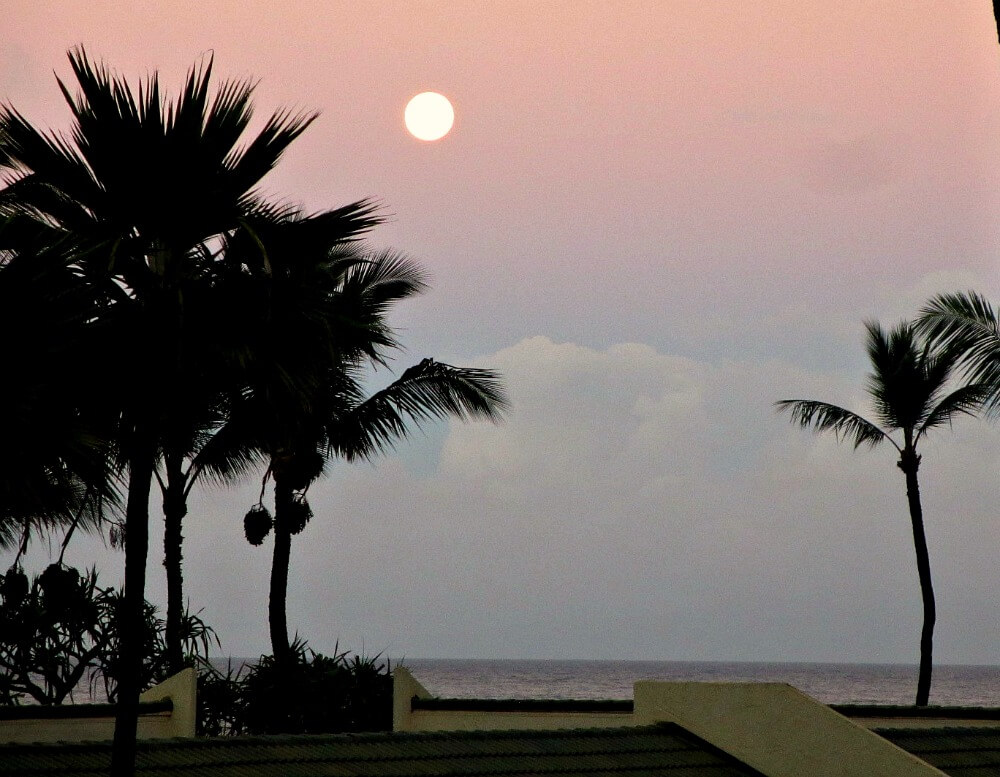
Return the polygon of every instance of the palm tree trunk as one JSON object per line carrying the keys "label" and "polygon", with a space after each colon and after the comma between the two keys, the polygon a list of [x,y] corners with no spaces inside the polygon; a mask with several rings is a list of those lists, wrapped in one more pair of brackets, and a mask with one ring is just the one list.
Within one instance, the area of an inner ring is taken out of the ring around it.
{"label": "palm tree trunk", "polygon": [[290,654],[288,635],[286,606],[288,574],[290,562],[291,536],[283,507],[292,500],[292,490],[276,475],[275,485],[274,547],[271,573],[268,611],[270,636],[273,656],[277,662],[285,662]]}
{"label": "palm tree trunk", "polygon": [[184,476],[181,457],[172,454],[165,456],[166,472],[166,487],[163,504],[164,516],[164,564],[167,582],[167,604],[165,634],[168,670],[172,674],[180,671],[185,667],[182,642],[182,619],[184,610],[182,564],[182,522],[187,513]]}
{"label": "palm tree trunk", "polygon": [[125,529],[125,573],[124,608],[120,615],[119,628],[120,648],[116,716],[111,768],[111,777],[130,777],[134,774],[139,695],[142,658],[142,624],[144,616],[146,566],[148,551],[148,505],[156,456],[156,446],[152,434],[145,430],[138,433],[129,456],[129,479]]}
{"label": "palm tree trunk", "polygon": [[936,608],[931,576],[928,551],[924,527],[917,474],[920,458],[913,450],[908,449],[903,452],[899,464],[906,477],[907,497],[912,526],[923,607],[923,622],[920,644],[920,660],[916,701],[916,706],[924,706],[928,705],[932,676],[932,663],[933,633],[936,620]]}

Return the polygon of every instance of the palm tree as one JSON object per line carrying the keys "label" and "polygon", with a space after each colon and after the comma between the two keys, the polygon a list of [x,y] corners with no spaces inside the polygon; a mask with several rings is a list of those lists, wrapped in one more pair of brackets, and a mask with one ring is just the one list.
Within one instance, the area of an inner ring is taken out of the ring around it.
{"label": "palm tree", "polygon": [[931,299],[924,307],[916,323],[918,329],[928,340],[933,348],[954,351],[969,382],[986,384],[992,388],[986,404],[991,413],[996,413],[1000,408],[1000,309],[991,304],[988,299],[974,291],[961,293],[941,294]]}
{"label": "palm tree", "polygon": [[[923,623],[920,642],[920,659],[916,703],[920,707],[928,703],[932,672],[933,633],[936,617],[935,603],[917,474],[921,460],[916,447],[930,429],[949,424],[959,414],[975,415],[987,396],[988,388],[981,384],[968,384],[953,388],[951,384],[958,364],[957,356],[951,351],[936,352],[920,342],[913,324],[903,323],[886,333],[877,322],[867,322],[867,353],[872,369],[868,376],[866,388],[874,404],[876,424],[842,407],[823,402],[799,399],[778,401],[777,408],[790,412],[792,422],[819,432],[831,431],[840,439],[852,440],[855,448],[865,445],[872,448],[887,441],[899,454],[897,465],[904,474],[923,605]],[[901,432],[902,440],[895,439],[889,432]]]}
{"label": "palm tree", "polygon": [[[406,370],[390,385],[366,399],[358,401],[356,385],[335,388],[333,392],[335,408],[327,401],[321,415],[314,415],[299,428],[310,429],[310,434],[293,441],[286,437],[274,443],[268,475],[274,480],[274,544],[268,604],[269,626],[273,654],[280,662],[291,655],[287,624],[287,586],[292,536],[302,531],[313,515],[306,498],[307,490],[322,473],[329,458],[339,457],[349,461],[372,458],[409,433],[408,422],[418,425],[428,420],[454,417],[462,420],[481,419],[498,422],[509,406],[499,376],[491,370],[455,367],[427,358]],[[271,524],[261,503],[248,514],[246,527],[248,540],[259,545]]]}
{"label": "palm tree", "polygon": [[[270,306],[265,302],[274,292],[272,257],[280,265],[281,257],[294,249],[297,256],[314,256],[317,250],[351,255],[350,242],[379,221],[367,203],[355,203],[349,206],[305,216],[290,208],[262,208],[220,243],[219,255],[226,259],[215,284],[226,289],[226,295],[214,295],[213,304],[197,308],[210,316],[210,321],[192,323],[193,331],[214,331],[221,358],[198,360],[201,374],[177,400],[162,443],[163,474],[155,473],[163,500],[164,524],[164,564],[167,576],[166,643],[168,664],[173,672],[183,668],[182,621],[184,610],[182,563],[182,522],[187,513],[187,502],[194,485],[206,477],[217,483],[229,483],[244,476],[266,460],[265,454],[246,440],[236,438],[228,422],[232,404],[248,380],[247,367],[255,361],[255,316],[269,317]],[[306,380],[308,360],[298,364],[298,375],[287,369],[282,376],[291,397],[295,397],[298,383]],[[309,301],[305,297],[293,302],[298,315],[305,315]],[[274,342],[275,350],[294,348],[290,342]],[[314,309],[309,315],[323,315]]]}
{"label": "palm tree", "polygon": [[97,311],[117,337],[113,345],[129,364],[110,388],[119,409],[115,443],[129,476],[125,515],[125,622],[121,645],[123,669],[120,685],[112,773],[127,774],[133,769],[141,655],[138,637],[143,613],[148,532],[148,499],[154,473],[178,398],[218,355],[214,333],[191,328],[192,304],[211,304],[228,289],[217,282],[224,259],[214,250],[220,238],[263,209],[255,187],[296,137],[308,126],[314,116],[276,112],[252,140],[240,143],[252,117],[251,84],[244,82],[225,83],[212,98],[209,90],[212,62],[192,69],[177,100],[162,99],[156,74],[135,91],[121,78],[91,64],[82,48],[69,52],[70,63],[80,91],[75,97],[61,80],[59,84],[72,113],[73,127],[69,136],[39,131],[11,106],[0,107],[0,170],[8,184],[0,193],[0,215],[31,219],[52,241],[71,242],[75,272],[100,291]]}
{"label": "palm tree", "polygon": [[[425,289],[423,274],[413,262],[391,251],[364,253],[358,246],[341,239],[331,241],[329,223],[289,211],[251,231],[236,231],[227,246],[234,256],[267,256],[270,283],[265,298],[255,298],[251,306],[258,314],[247,321],[253,340],[245,368],[248,379],[246,390],[234,400],[220,438],[237,447],[258,449],[270,462],[265,480],[275,480],[275,544],[269,603],[269,620],[273,653],[278,660],[289,655],[285,608],[291,537],[303,528],[311,513],[304,494],[330,456],[366,457],[406,432],[405,419],[417,421],[448,416],[498,418],[507,405],[497,376],[488,371],[455,368],[428,360],[405,372],[397,382],[366,400],[356,374],[366,364],[385,364],[385,355],[399,345],[385,318],[391,305]],[[247,517],[248,539],[259,544],[273,523],[261,503]]]}
{"label": "palm tree", "polygon": [[36,240],[37,232],[11,219],[0,224],[0,331],[7,333],[0,341],[0,360],[9,379],[0,382],[0,426],[4,431],[4,444],[0,449],[0,549],[19,545],[23,553],[32,534],[58,528],[96,530],[101,524],[105,507],[115,504],[114,480],[107,465],[107,419],[95,414],[97,383],[81,376],[94,367],[99,323],[92,321],[93,300],[87,288],[78,283],[61,252],[47,249]]}

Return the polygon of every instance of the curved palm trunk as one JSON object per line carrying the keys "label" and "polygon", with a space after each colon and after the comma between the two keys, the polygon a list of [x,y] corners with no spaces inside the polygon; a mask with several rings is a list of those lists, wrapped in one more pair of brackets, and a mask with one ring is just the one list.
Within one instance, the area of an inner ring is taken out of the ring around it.
{"label": "curved palm trunk", "polygon": [[124,610],[120,613],[119,630],[120,643],[118,692],[111,770],[112,777],[130,777],[134,772],[136,749],[136,739],[142,656],[142,630],[146,565],[148,550],[148,504],[156,456],[156,445],[152,434],[146,431],[137,434],[137,440],[129,457],[129,473],[128,496],[126,508]]}
{"label": "curved palm trunk", "polygon": [[910,447],[903,451],[899,464],[906,477],[907,497],[912,526],[923,607],[923,622],[920,644],[920,660],[916,701],[916,706],[927,706],[932,677],[932,663],[933,633],[936,620],[936,610],[925,531],[924,529],[917,474],[920,458]]}
{"label": "curved palm trunk", "polygon": [[165,456],[166,471],[166,487],[163,504],[164,516],[164,566],[166,570],[167,590],[167,604],[165,634],[168,670],[172,674],[184,669],[184,658],[182,642],[182,623],[184,610],[182,564],[182,522],[187,513],[185,493],[186,480],[182,468],[182,458],[175,455]]}
{"label": "curved palm trunk", "polygon": [[283,507],[292,501],[292,490],[276,475],[275,486],[274,546],[271,572],[268,608],[269,628],[273,655],[276,661],[286,661],[290,654],[286,611],[288,575],[290,560],[291,534],[288,527]]}

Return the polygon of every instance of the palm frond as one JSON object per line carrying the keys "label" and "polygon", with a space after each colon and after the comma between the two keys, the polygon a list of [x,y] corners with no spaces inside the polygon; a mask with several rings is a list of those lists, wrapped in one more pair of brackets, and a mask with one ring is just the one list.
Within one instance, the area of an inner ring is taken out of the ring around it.
{"label": "palm frond", "polygon": [[820,432],[829,431],[833,432],[839,441],[851,440],[855,448],[866,445],[872,449],[887,439],[894,447],[898,447],[891,437],[878,427],[862,417],[841,407],[824,402],[796,399],[776,401],[776,407],[779,412],[786,411],[790,413],[792,423]]}
{"label": "palm frond", "polygon": [[965,415],[974,416],[983,409],[985,403],[994,391],[993,387],[985,384],[969,384],[956,389],[936,403],[934,407],[927,413],[926,417],[916,433],[914,443],[929,430],[944,425],[950,425],[956,415]]}
{"label": "palm frond", "polygon": [[967,345],[981,341],[992,342],[995,348],[1000,348],[1000,313],[985,296],[972,290],[964,292],[939,294],[925,304],[915,324],[934,346],[947,348],[956,343],[963,351]]}
{"label": "palm frond", "polygon": [[374,304],[379,313],[390,304],[422,292],[427,288],[426,274],[414,260],[399,252],[388,249],[364,255],[362,261],[355,263],[346,273],[341,291],[345,294],[349,293],[362,294]]}
{"label": "palm frond", "polygon": [[227,485],[249,476],[267,461],[262,448],[253,444],[252,437],[245,436],[234,426],[227,425],[219,429],[198,451],[192,461],[190,487],[201,477],[206,477],[216,485]]}
{"label": "palm frond", "polygon": [[938,352],[952,353],[964,369],[967,379],[972,383],[982,383],[993,387],[988,402],[994,410],[1000,405],[1000,309],[992,305],[986,297],[974,291],[942,294],[931,299],[922,310],[916,324]]}
{"label": "palm frond", "polygon": [[501,420],[510,407],[500,376],[491,370],[457,367],[425,359],[408,369],[390,385],[331,421],[326,427],[329,453],[349,459],[368,458],[387,449],[407,434],[407,420],[418,425],[427,420],[454,417],[462,420],[481,419],[496,422]]}
{"label": "palm frond", "polygon": [[226,166],[231,172],[235,191],[250,191],[275,166],[285,150],[314,121],[318,114],[314,113],[293,113],[289,111],[278,111],[269,118],[264,127],[246,148],[234,152],[226,157]]}

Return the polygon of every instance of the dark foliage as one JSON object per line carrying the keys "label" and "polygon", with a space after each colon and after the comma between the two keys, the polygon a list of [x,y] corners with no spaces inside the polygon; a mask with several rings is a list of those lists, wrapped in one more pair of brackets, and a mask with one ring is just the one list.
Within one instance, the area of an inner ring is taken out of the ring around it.
{"label": "dark foliage", "polygon": [[74,569],[54,563],[30,582],[20,567],[11,567],[4,576],[0,604],[0,696],[4,703],[17,703],[25,696],[42,705],[59,704],[68,698],[96,665],[112,639],[114,604],[113,590],[99,587],[95,570],[82,575]]}
{"label": "dark foliage", "polygon": [[[59,704],[73,697],[73,692],[89,679],[92,691],[98,682],[110,701],[116,700],[120,666],[120,633],[122,594],[112,588],[100,587],[95,569],[82,574],[74,568],[57,563],[51,565],[31,581],[19,567],[11,567],[0,581],[0,703],[16,704],[26,696],[43,705]],[[164,625],[153,605],[147,602],[141,636],[143,658],[140,685],[144,690],[167,677]],[[186,613],[183,622],[184,645],[190,661],[207,661],[209,644],[215,639],[214,632],[196,615]]]}
{"label": "dark foliage", "polygon": [[392,679],[390,662],[379,657],[352,656],[335,648],[332,657],[313,652],[301,639],[292,642],[290,660],[278,661],[268,654],[245,670],[234,671],[230,664],[225,673],[208,668],[199,678],[199,709],[198,734],[210,736],[250,734],[325,733],[392,730]]}
{"label": "dark foliage", "polygon": [[243,688],[244,666],[234,669],[230,660],[225,672],[216,669],[206,662],[201,665],[197,680],[197,702],[196,735],[209,737],[232,736],[243,733]]}

